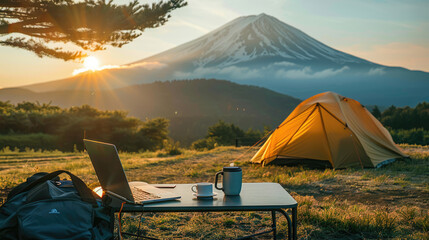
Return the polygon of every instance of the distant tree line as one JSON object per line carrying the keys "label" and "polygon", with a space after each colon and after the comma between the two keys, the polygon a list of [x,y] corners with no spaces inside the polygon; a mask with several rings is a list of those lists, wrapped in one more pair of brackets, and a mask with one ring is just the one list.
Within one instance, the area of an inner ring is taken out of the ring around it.
{"label": "distant tree line", "polygon": [[392,106],[381,112],[376,105],[372,110],[372,114],[388,129],[396,143],[404,143],[424,145],[429,145],[429,103],[425,102],[421,102],[415,108],[407,107],[398,107]]}
{"label": "distant tree line", "polygon": [[120,149],[126,151],[154,150],[162,148],[163,144],[168,138],[168,120],[161,118],[143,121],[133,117],[127,117],[127,112],[121,111],[106,111],[98,110],[87,105],[65,109],[47,104],[43,104],[27,102],[19,103],[15,105],[5,102],[0,102],[0,149],[7,146],[13,149],[18,148],[21,150],[28,148],[47,150],[51,150],[56,149],[64,151],[83,150],[83,137],[91,139],[113,143]]}
{"label": "distant tree line", "polygon": [[[91,139],[113,143],[121,150],[132,152],[148,150],[152,151],[163,148],[168,148],[170,152],[177,152],[178,144],[168,138],[168,130],[169,121],[163,118],[159,118],[143,121],[133,117],[128,117],[126,111],[104,111],[85,105],[79,107],[63,108],[46,104],[23,102],[15,105],[0,101],[0,149],[7,147],[22,150],[26,148],[48,150],[59,150],[66,151],[83,150],[83,137]],[[419,104],[414,108],[406,107],[401,108],[392,106],[382,112],[376,106],[372,109],[372,113],[390,132],[395,142],[424,145],[429,145],[429,103],[424,102]],[[242,146],[251,146],[266,136],[269,131],[267,127],[262,131],[250,129],[246,131],[231,123],[227,123],[221,120],[208,128],[205,138],[192,142],[191,149],[211,149],[217,146],[237,145]]]}
{"label": "distant tree line", "polygon": [[250,146],[258,142],[265,134],[260,131],[251,129],[245,131],[231,123],[227,123],[221,120],[208,128],[208,132],[205,138],[196,141],[192,143],[191,148],[199,150],[208,149],[212,149],[217,146],[228,146],[235,145],[246,146]]}

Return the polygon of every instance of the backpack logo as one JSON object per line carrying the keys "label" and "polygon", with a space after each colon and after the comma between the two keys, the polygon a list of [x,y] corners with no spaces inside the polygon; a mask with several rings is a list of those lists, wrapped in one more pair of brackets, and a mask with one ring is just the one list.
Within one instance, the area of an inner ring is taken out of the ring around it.
{"label": "backpack logo", "polygon": [[58,210],[54,208],[55,209],[51,209],[49,213],[50,214],[60,214],[60,212],[58,212]]}

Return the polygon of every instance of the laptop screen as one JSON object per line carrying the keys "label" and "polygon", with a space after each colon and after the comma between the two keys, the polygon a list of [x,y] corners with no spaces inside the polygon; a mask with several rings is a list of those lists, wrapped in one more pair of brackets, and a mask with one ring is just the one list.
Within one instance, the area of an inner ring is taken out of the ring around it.
{"label": "laptop screen", "polygon": [[121,196],[131,201],[134,201],[132,194],[117,151],[115,145],[106,143],[100,142],[84,139],[84,143],[100,183],[104,191],[109,191]]}

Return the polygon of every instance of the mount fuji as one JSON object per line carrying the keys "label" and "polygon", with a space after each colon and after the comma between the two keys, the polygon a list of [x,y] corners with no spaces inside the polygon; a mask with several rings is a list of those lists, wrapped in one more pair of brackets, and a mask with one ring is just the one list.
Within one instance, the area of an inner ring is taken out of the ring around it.
{"label": "mount fuji", "polygon": [[194,40],[158,54],[120,67],[116,69],[108,69],[93,73],[85,73],[66,79],[25,86],[23,88],[33,91],[42,92],[64,90],[89,90],[93,91],[110,90],[137,84],[172,80],[206,78],[225,79],[241,84],[255,85],[303,99],[324,91],[333,91],[345,96],[356,99],[365,104],[390,105],[402,106],[407,105],[414,105],[420,102],[429,100],[429,73],[420,71],[411,71],[404,68],[383,66],[366,60],[334,49],[316,40],[305,33],[273,17],[265,14],[240,17]]}
{"label": "mount fuji", "polygon": [[185,66],[196,73],[198,73],[198,69],[210,68],[223,69],[232,66],[258,65],[261,67],[269,65],[271,63],[277,63],[281,66],[290,66],[304,64],[312,64],[329,66],[333,64],[358,63],[367,63],[367,61],[358,58],[333,49],[321,43],[295,28],[282,22],[275,18],[265,14],[261,14],[257,16],[252,16],[240,17],[213,31],[197,39],[149,58],[137,62],[135,63],[150,62],[155,62],[168,63],[179,62],[186,63]]}

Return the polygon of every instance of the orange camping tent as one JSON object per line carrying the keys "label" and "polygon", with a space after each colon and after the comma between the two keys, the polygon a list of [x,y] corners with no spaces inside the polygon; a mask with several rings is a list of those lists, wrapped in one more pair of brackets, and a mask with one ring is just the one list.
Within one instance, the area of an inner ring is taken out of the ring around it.
{"label": "orange camping tent", "polygon": [[279,125],[252,159],[252,163],[260,163],[264,164],[275,163],[279,164],[298,163],[305,161],[314,165],[330,166],[334,168],[359,167],[376,167],[384,164],[388,160],[407,156],[395,145],[390,134],[374,116],[363,106],[358,101],[330,92],[326,92],[311,97],[299,104],[283,123]]}

